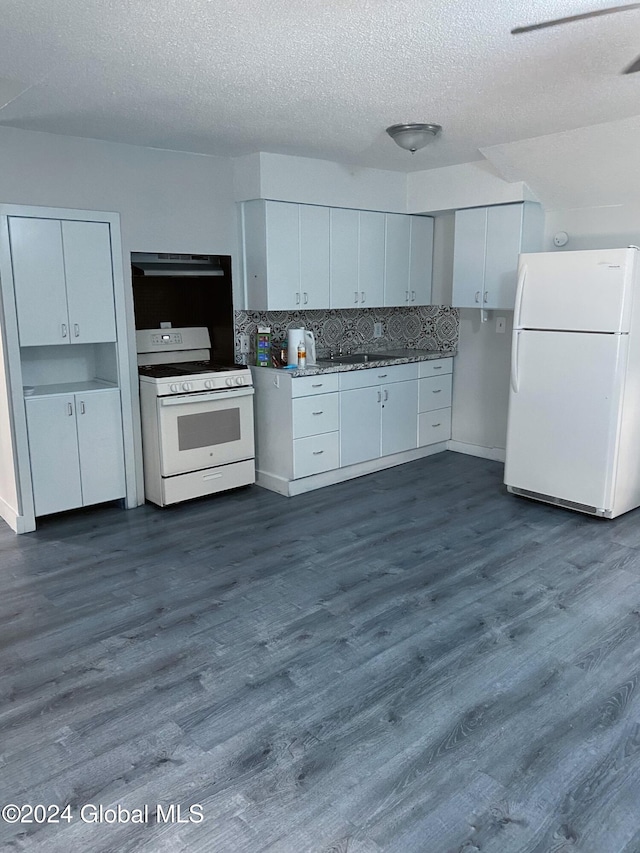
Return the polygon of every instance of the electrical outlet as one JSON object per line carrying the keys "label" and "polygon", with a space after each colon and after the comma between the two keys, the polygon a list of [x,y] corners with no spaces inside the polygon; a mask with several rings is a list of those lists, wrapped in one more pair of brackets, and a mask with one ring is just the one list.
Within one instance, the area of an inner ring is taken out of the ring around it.
{"label": "electrical outlet", "polygon": [[250,336],[246,334],[242,334],[244,335],[240,335],[240,351],[243,355],[249,353],[250,349]]}
{"label": "electrical outlet", "polygon": [[374,338],[381,338],[383,335],[383,323],[381,322],[375,322],[374,325]]}
{"label": "electrical outlet", "polygon": [[496,333],[505,333],[506,327],[506,318],[500,316],[496,318]]}

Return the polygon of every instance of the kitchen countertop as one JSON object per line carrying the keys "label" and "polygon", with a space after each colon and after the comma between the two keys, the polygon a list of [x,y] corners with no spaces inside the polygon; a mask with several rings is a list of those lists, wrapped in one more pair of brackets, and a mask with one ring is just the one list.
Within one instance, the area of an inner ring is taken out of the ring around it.
{"label": "kitchen countertop", "polygon": [[293,378],[323,374],[366,369],[407,363],[424,361],[455,356],[457,352],[434,350],[425,350],[393,349],[380,354],[380,359],[372,359],[366,362],[351,364],[342,364],[325,361],[319,364],[305,368],[255,368],[262,370],[274,370],[278,372],[285,372]]}

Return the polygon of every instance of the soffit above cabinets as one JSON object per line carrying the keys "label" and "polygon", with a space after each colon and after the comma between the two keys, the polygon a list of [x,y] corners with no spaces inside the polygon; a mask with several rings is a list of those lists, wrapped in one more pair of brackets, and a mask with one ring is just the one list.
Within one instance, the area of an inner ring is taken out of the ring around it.
{"label": "soffit above cabinets", "polygon": [[[249,0],[238,4],[219,0],[193,0],[187,5],[168,0],[152,3],[88,3],[84,0],[26,0],[5,4],[0,42],[0,78],[14,83],[0,100],[0,125],[151,147],[232,157],[263,151],[337,161],[345,164],[411,172],[478,160],[481,148],[637,115],[639,75],[622,76],[619,71],[639,53],[640,9],[513,37],[509,31],[515,26],[586,11],[584,0],[546,0],[539,9],[522,0],[478,4],[475,0],[433,0],[428,4],[402,2],[334,0],[313,4],[299,0]],[[414,155],[397,147],[384,131],[390,124],[431,121],[443,126],[442,135]],[[594,0],[588,9],[612,5]]]}

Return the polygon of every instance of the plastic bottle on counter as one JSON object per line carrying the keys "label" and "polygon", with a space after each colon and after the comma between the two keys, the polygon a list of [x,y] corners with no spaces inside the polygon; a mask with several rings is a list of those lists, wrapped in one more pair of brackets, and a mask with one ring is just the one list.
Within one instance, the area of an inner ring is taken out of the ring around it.
{"label": "plastic bottle on counter", "polygon": [[306,368],[306,350],[305,345],[302,340],[298,345],[297,350],[297,358],[298,368]]}

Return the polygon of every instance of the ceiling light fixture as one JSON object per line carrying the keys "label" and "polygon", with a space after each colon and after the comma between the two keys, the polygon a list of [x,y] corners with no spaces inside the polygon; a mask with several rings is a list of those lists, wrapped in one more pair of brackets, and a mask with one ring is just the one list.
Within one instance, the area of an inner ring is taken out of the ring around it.
{"label": "ceiling light fixture", "polygon": [[437,136],[442,129],[441,125],[424,123],[409,123],[407,124],[398,124],[390,126],[385,130],[389,135],[400,147],[413,153],[419,149],[423,148]]}

